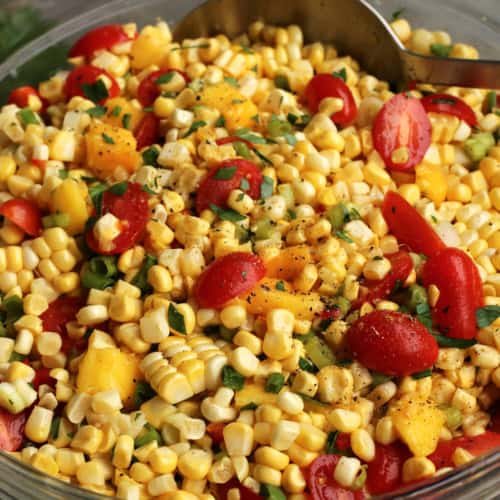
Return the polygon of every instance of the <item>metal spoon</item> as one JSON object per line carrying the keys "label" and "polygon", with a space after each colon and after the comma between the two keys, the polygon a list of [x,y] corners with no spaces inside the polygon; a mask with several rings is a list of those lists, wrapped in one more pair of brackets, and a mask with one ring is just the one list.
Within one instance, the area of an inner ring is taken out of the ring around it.
{"label": "metal spoon", "polygon": [[301,25],[306,39],[333,43],[342,53],[351,55],[359,61],[364,69],[380,78],[394,83],[414,80],[438,85],[489,88],[500,88],[500,61],[459,59],[420,55],[407,50],[391,29],[387,21],[370,5],[364,0],[210,0],[189,13],[175,28],[175,35],[177,39],[205,37],[221,31],[231,37],[243,32],[251,22],[261,19],[268,23],[279,25],[296,24]]}

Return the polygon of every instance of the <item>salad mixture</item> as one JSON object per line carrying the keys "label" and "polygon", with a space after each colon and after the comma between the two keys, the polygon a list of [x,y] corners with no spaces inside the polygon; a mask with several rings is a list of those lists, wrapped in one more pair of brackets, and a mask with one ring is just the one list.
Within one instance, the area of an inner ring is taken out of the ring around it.
{"label": "salad mixture", "polygon": [[[135,24],[100,26],[81,37],[69,51],[70,71],[61,71],[35,87],[14,89],[0,113],[0,448],[44,473],[95,492],[130,500],[154,497],[165,499],[362,499],[440,475],[500,445],[499,418],[495,412],[500,393],[500,190],[499,97],[492,91],[410,84],[399,91],[363,71],[355,60],[322,43],[305,44],[299,26],[278,27],[256,22],[234,41],[225,36],[174,42],[167,24],[160,22],[137,31]],[[464,58],[478,57],[474,47],[452,43],[447,33],[413,30],[405,19],[394,19],[391,27],[412,51]]]}

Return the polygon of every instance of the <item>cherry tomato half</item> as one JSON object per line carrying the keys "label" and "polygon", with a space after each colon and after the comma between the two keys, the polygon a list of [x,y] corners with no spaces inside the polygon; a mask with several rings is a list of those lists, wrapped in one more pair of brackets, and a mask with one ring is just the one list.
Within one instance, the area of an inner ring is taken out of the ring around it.
{"label": "cherry tomato half", "polygon": [[98,50],[109,50],[115,45],[129,41],[131,39],[124,30],[122,25],[116,24],[111,24],[98,27],[84,34],[72,47],[69,52],[69,57],[77,57],[82,56],[90,59]]}
{"label": "cherry tomato half", "polygon": [[142,80],[138,88],[137,95],[139,102],[144,106],[151,106],[154,102],[161,92],[160,86],[156,82],[160,77],[169,73],[176,72],[182,76],[187,84],[191,81],[187,74],[182,71],[174,69],[161,69],[151,73]]}
{"label": "cherry tomato half", "polygon": [[139,151],[146,147],[151,145],[155,143],[158,138],[159,134],[159,122],[157,117],[152,113],[147,113],[142,119],[135,129],[134,133],[137,143],[136,149]]}
{"label": "cherry tomato half", "polygon": [[50,376],[51,369],[46,367],[42,367],[35,371],[35,376],[32,382],[34,390],[38,390],[41,385],[48,385],[52,387],[55,387],[57,380]]}
{"label": "cherry tomato half", "polygon": [[[84,306],[84,301],[78,297],[62,296],[50,303],[48,309],[42,313],[40,317],[42,321],[44,331],[49,331],[58,333],[62,336],[63,344],[61,350],[65,353],[69,352],[76,342],[68,337],[66,326],[68,322],[75,320],[76,315],[80,308]],[[40,382],[44,383],[48,382]]]}
{"label": "cherry tomato half", "polygon": [[436,466],[436,470],[445,467],[453,467],[452,455],[456,448],[460,447],[468,451],[476,457],[486,453],[496,448],[500,447],[500,434],[492,431],[487,431],[482,434],[472,437],[461,437],[446,441],[440,441],[435,451],[428,457]]}
{"label": "cherry tomato half", "polygon": [[[254,199],[258,199],[260,192],[260,188],[263,178],[261,171],[253,162],[243,159],[229,159],[212,168],[202,180],[198,189],[196,199],[196,208],[198,213],[200,213],[212,204],[222,207],[226,206],[228,197],[231,191],[238,188],[245,192]],[[245,178],[247,185],[241,184]]]}
{"label": "cherry tomato half", "polygon": [[462,100],[450,94],[434,94],[423,97],[421,100],[422,105],[427,112],[441,113],[455,116],[464,121],[471,126],[475,126],[477,123],[477,118],[475,112]]}
{"label": "cherry tomato half", "polygon": [[265,267],[261,259],[256,255],[244,252],[234,252],[217,259],[208,266],[199,277],[195,285],[194,294],[199,306],[205,308],[220,308],[228,301],[252,289],[257,282],[265,276]]}
{"label": "cherry tomato half", "polygon": [[473,339],[477,335],[476,316],[476,308],[483,306],[483,295],[481,281],[477,267],[470,257],[460,249],[449,247],[430,257],[424,266],[422,275],[423,283],[427,287],[433,284],[440,290],[438,301],[432,311],[433,321],[439,331],[452,338]]}
{"label": "cherry tomato half", "polygon": [[26,233],[31,236],[38,236],[41,232],[42,228],[41,215],[40,209],[34,202],[20,198],[13,198],[3,203],[0,207],[0,215],[2,215],[11,222],[22,229]]}
{"label": "cherry tomato half", "polygon": [[223,442],[224,440],[223,434],[223,430],[226,424],[223,422],[212,422],[207,425],[206,430],[208,434],[215,443],[219,444]]}
{"label": "cherry tomato half", "polygon": [[346,335],[348,345],[355,359],[361,362],[365,367],[387,375],[402,376],[422,371],[434,365],[438,355],[438,345],[435,339],[417,319],[405,314],[392,311],[378,310],[367,314],[361,317],[351,325]]}
{"label": "cherry tomato half", "polygon": [[23,86],[15,89],[11,92],[8,98],[8,104],[16,104],[18,107],[23,108],[28,107],[30,103],[30,97],[36,97],[42,102],[42,106],[41,110],[42,112],[47,105],[47,101],[41,97],[37,90],[33,87],[29,86]]}
{"label": "cherry tomato half", "polygon": [[392,234],[394,234],[399,242],[408,245],[415,252],[424,254],[430,256],[445,248],[445,244],[427,222],[402,196],[395,192],[389,191],[385,196],[382,208],[382,212]]}
{"label": "cherry tomato half", "polygon": [[335,113],[331,116],[331,120],[335,123],[341,125],[347,125],[353,121],[357,115],[357,108],[352,94],[349,88],[341,78],[328,74],[317,74],[309,82],[305,90],[304,99],[307,106],[312,113],[317,113],[321,101],[328,97],[339,98],[343,100],[344,105],[342,110]]}
{"label": "cherry tomato half", "polygon": [[[431,123],[420,100],[408,96],[404,94],[397,94],[387,101],[377,115],[374,122],[372,133],[374,147],[381,156],[389,169],[400,171],[411,171],[423,158],[431,142]],[[393,152],[405,148],[407,153],[407,159],[400,162],[393,160]]]}
{"label": "cherry tomato half", "polygon": [[320,456],[313,461],[307,470],[306,477],[307,484],[313,500],[363,500],[365,497],[363,491],[351,491],[339,485],[333,478],[334,474],[335,468],[340,459],[338,455],[329,454]]}
{"label": "cherry tomato half", "polygon": [[24,429],[26,421],[26,413],[22,412],[14,415],[2,408],[0,408],[0,450],[9,451],[16,451],[21,447],[24,437]]}
{"label": "cherry tomato half", "polygon": [[365,284],[369,289],[368,293],[364,296],[359,298],[351,304],[352,309],[358,309],[364,302],[373,302],[388,297],[394,289],[398,282],[405,282],[413,268],[413,262],[409,254],[404,251],[399,251],[386,257],[391,261],[391,270],[382,280],[375,282],[368,282]]}
{"label": "cherry tomato half", "polygon": [[99,243],[95,236],[92,228],[87,232],[86,239],[88,245],[93,251],[102,255],[113,255],[121,253],[127,250],[137,243],[141,237],[149,219],[148,198],[148,194],[144,191],[140,183],[129,182],[127,189],[123,195],[116,195],[108,191],[104,192],[102,203],[102,214],[111,213],[121,221],[123,227],[121,232],[112,242],[112,248],[104,250],[100,248]]}
{"label": "cherry tomato half", "polygon": [[228,482],[221,484],[217,484],[214,489],[217,500],[227,500],[229,490],[234,489],[238,489],[240,495],[239,498],[241,500],[263,500],[262,496],[255,493],[251,490],[238,482],[236,478],[232,478]]}
{"label": "cherry tomato half", "polygon": [[104,75],[111,81],[111,85],[108,89],[108,95],[105,99],[101,99],[98,104],[102,104],[105,101],[107,97],[115,97],[119,95],[120,89],[116,81],[108,72],[103,69],[88,65],[83,65],[73,69],[68,76],[64,85],[64,92],[68,100],[75,96],[80,96],[85,97],[85,94],[83,85],[90,85],[95,83],[100,76]]}
{"label": "cherry tomato half", "polygon": [[366,486],[369,492],[373,495],[377,495],[390,492],[395,490],[402,485],[402,468],[405,461],[413,455],[403,443],[397,441],[388,445],[376,444],[375,457],[368,465]]}

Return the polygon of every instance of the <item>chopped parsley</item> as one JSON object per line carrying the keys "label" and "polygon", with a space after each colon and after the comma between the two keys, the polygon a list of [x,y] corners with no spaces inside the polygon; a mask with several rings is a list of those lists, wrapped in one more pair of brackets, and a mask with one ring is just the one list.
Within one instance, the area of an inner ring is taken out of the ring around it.
{"label": "chopped parsley", "polygon": [[123,109],[119,106],[115,106],[111,112],[111,116],[115,117],[119,116],[122,110]]}
{"label": "chopped parsley", "polygon": [[229,180],[233,178],[236,172],[237,168],[236,166],[229,166],[227,167],[223,167],[218,169],[214,176],[214,179],[219,180]]}
{"label": "chopped parsley", "polygon": [[349,243],[354,243],[354,242],[344,231],[338,230],[335,232],[336,237],[345,241]]}
{"label": "chopped parsley", "polygon": [[93,84],[83,83],[81,87],[85,97],[94,102],[98,102],[102,101],[108,97],[109,97],[109,93],[107,88],[102,79],[97,79]]}
{"label": "chopped parsley", "polygon": [[158,166],[157,160],[160,153],[159,149],[154,146],[152,146],[142,152],[142,155],[143,161],[145,165]]}
{"label": "chopped parsley", "polygon": [[229,76],[225,76],[227,77],[224,77],[224,82],[225,82],[232,86],[237,88],[240,86],[238,81],[233,77]]}
{"label": "chopped parsley", "polygon": [[235,211],[231,209],[224,209],[213,204],[208,205],[212,211],[222,220],[228,220],[226,221],[236,222],[244,220],[245,216],[242,215]]}
{"label": "chopped parsley", "polygon": [[170,303],[168,310],[168,319],[169,325],[176,331],[184,335],[187,333],[183,314],[179,312],[179,310],[175,307],[173,303]]}
{"label": "chopped parsley", "polygon": [[226,123],[225,124],[225,119],[223,115],[221,115],[217,120],[215,123],[215,127],[225,127]]}
{"label": "chopped parsley", "polygon": [[332,73],[332,76],[342,79],[345,83],[347,80],[347,72],[345,67],[344,67],[339,70]]}
{"label": "chopped parsley", "polygon": [[248,180],[244,177],[243,177],[240,182],[240,189],[244,191],[246,191],[250,189],[250,184]]}
{"label": "chopped parsley", "polygon": [[169,72],[160,76],[155,80],[155,84],[158,85],[166,84],[170,82],[173,78],[175,76],[175,72]]}
{"label": "chopped parsley", "polygon": [[476,310],[476,322],[478,328],[484,328],[488,326],[493,323],[496,319],[500,317],[500,306],[496,305],[487,305]]}
{"label": "chopped parsley", "polygon": [[263,201],[273,195],[274,183],[273,179],[267,176],[263,176],[263,180],[261,185],[260,188],[260,197]]}
{"label": "chopped parsley", "polygon": [[285,286],[283,281],[281,280],[279,280],[276,284],[276,289],[280,291],[285,291]]}
{"label": "chopped parsley", "polygon": [[290,85],[287,76],[283,75],[276,75],[274,79],[274,83],[276,87],[287,91],[290,91]]}
{"label": "chopped parsley", "polygon": [[108,135],[104,133],[102,133],[102,138],[105,143],[110,144],[115,144],[114,139]]}
{"label": "chopped parsley", "polygon": [[185,138],[189,136],[193,133],[197,131],[198,129],[203,127],[207,125],[206,121],[200,120],[192,123],[192,124],[188,130],[184,135],[183,138]]}
{"label": "chopped parsley", "polygon": [[132,117],[131,114],[127,113],[123,115],[122,120],[122,124],[125,129],[129,129],[131,117]]}
{"label": "chopped parsley", "polygon": [[222,382],[224,386],[236,391],[243,389],[244,383],[245,380],[243,376],[232,367],[228,365],[223,367],[222,374]]}
{"label": "chopped parsley", "polygon": [[25,126],[26,126],[30,124],[40,124],[40,120],[36,117],[38,116],[29,108],[27,107],[22,109],[18,112],[19,117]]}
{"label": "chopped parsley", "polygon": [[131,284],[139,288],[143,295],[151,291],[151,287],[149,283],[147,278],[148,274],[150,268],[157,263],[157,259],[154,256],[147,254],[144,259],[140,269],[131,280]]}
{"label": "chopped parsley", "polygon": [[113,194],[117,196],[122,196],[125,194],[128,189],[128,184],[127,180],[122,182],[118,183],[112,185],[108,190],[111,194]]}
{"label": "chopped parsley", "polygon": [[210,47],[210,44],[208,43],[201,43],[199,44],[190,45],[186,46],[182,46],[174,48],[171,49],[171,52],[180,50],[199,49],[205,49]]}
{"label": "chopped parsley", "polygon": [[98,105],[92,108],[91,108],[86,111],[90,116],[98,118],[103,116],[107,112],[107,108],[102,106]]}
{"label": "chopped parsley", "polygon": [[265,386],[265,391],[272,393],[279,393],[285,382],[284,374],[277,372],[270,374],[266,381]]}

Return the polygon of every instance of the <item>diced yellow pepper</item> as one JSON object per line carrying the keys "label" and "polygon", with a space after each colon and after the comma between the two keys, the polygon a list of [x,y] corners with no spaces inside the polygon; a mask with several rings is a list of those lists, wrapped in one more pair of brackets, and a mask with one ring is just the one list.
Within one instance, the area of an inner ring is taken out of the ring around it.
{"label": "diced yellow pepper", "polygon": [[168,54],[171,37],[170,33],[167,31],[155,26],[145,26],[132,45],[130,57],[131,61],[131,68],[140,70],[152,65],[156,65],[160,66],[162,62]]}
{"label": "diced yellow pepper", "polygon": [[423,163],[415,166],[416,182],[422,192],[438,206],[445,200],[447,191],[447,185],[446,176],[441,167],[437,165],[431,165]]}
{"label": "diced yellow pepper", "polygon": [[446,419],[445,414],[432,403],[422,398],[416,394],[407,394],[390,408],[389,414],[392,418],[395,427],[402,440],[406,443],[412,453],[416,456],[421,457],[426,456],[434,452],[437,446],[439,440],[439,436]]}
{"label": "diced yellow pepper", "polygon": [[295,278],[312,259],[310,248],[304,245],[298,245],[285,248],[276,256],[265,262],[266,272],[267,276],[285,280],[291,280]]}

